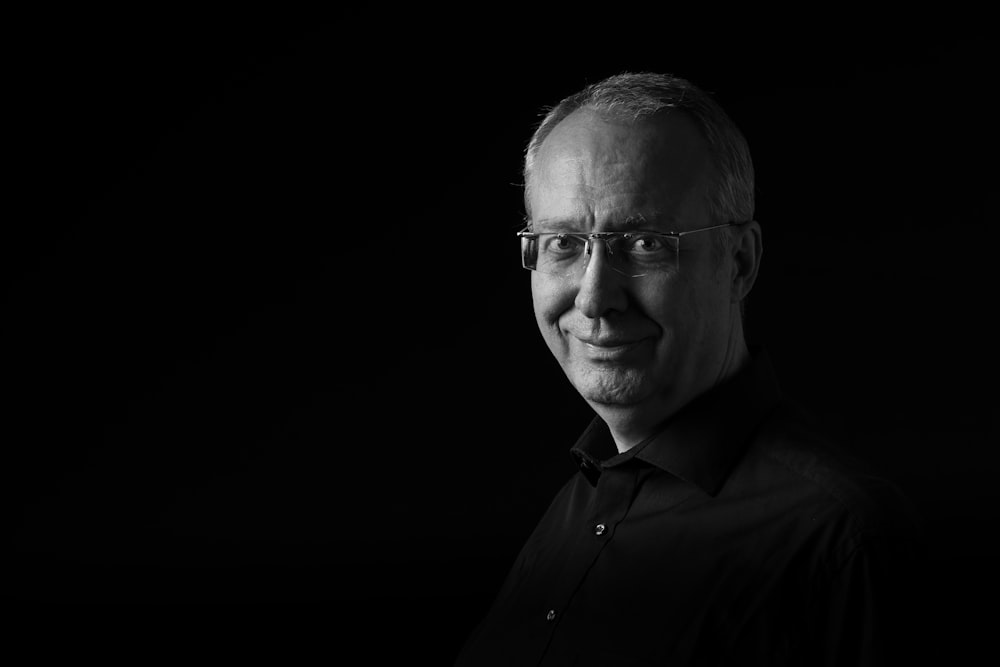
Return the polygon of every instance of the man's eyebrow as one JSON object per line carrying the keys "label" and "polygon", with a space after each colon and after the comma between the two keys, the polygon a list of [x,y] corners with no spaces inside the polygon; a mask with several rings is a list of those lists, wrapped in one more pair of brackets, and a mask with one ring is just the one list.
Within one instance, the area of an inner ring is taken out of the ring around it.
{"label": "man's eyebrow", "polygon": [[579,231],[579,225],[573,221],[568,219],[543,219],[533,220],[529,218],[526,221],[529,228],[533,231],[537,231],[540,229],[547,231],[560,231],[564,232]]}
{"label": "man's eyebrow", "polygon": [[[546,231],[572,232],[581,231],[579,224],[571,219],[554,218],[533,220],[526,216],[525,223],[529,229],[536,232],[542,229]],[[634,229],[645,228],[650,229],[661,226],[663,222],[671,223],[675,218],[668,216],[661,222],[652,222],[642,213],[626,216],[608,226],[613,229]],[[659,216],[653,215],[652,217],[659,221]]]}

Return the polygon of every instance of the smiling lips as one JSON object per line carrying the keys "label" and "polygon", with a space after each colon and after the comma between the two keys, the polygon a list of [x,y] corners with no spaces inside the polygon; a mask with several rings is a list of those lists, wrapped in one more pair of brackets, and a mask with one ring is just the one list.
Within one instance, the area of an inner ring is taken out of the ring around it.
{"label": "smiling lips", "polygon": [[591,339],[577,338],[583,345],[587,358],[593,361],[620,361],[626,358],[630,353],[641,345],[646,339],[629,340],[609,337],[610,338],[597,338]]}

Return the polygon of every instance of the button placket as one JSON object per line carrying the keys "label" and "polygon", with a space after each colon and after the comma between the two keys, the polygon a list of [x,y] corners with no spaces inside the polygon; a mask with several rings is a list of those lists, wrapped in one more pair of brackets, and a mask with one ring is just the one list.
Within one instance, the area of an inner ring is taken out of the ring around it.
{"label": "button placket", "polygon": [[595,537],[600,538],[601,543],[611,539],[612,529],[628,512],[638,477],[638,467],[632,469],[617,467],[603,472],[598,484],[597,498],[588,531]]}

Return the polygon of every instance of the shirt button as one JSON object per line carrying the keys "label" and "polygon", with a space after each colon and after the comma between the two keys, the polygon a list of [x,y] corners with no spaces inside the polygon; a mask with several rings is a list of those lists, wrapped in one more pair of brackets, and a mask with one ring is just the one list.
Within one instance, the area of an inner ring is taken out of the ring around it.
{"label": "shirt button", "polygon": [[595,526],[594,531],[595,535],[600,536],[606,531],[606,527],[604,523],[600,523]]}
{"label": "shirt button", "polygon": [[546,619],[547,621],[551,621],[555,619],[556,615],[556,611],[554,609],[550,609],[547,613],[546,615]]}

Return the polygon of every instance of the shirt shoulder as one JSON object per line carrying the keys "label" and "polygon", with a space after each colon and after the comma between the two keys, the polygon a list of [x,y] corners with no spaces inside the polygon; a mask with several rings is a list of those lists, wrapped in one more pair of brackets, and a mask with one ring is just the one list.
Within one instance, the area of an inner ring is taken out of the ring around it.
{"label": "shirt shoulder", "polygon": [[917,541],[922,531],[920,519],[909,501],[895,483],[879,472],[870,464],[852,453],[841,436],[824,428],[805,412],[783,401],[759,427],[748,450],[745,463],[762,479],[794,498],[798,511],[812,511],[815,517],[839,522],[842,535],[860,543],[863,538],[879,537]]}

